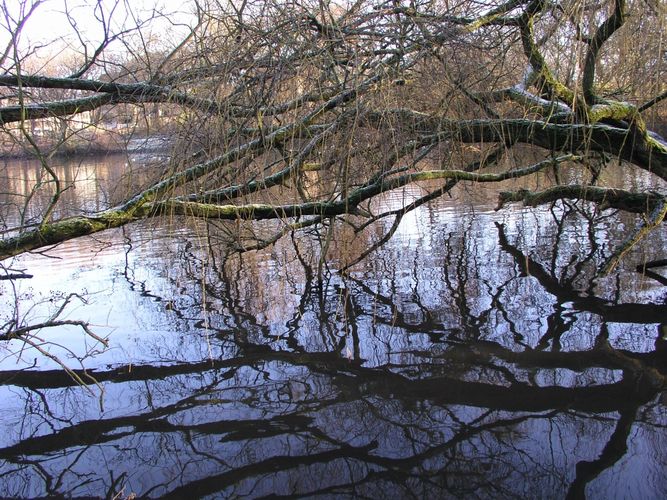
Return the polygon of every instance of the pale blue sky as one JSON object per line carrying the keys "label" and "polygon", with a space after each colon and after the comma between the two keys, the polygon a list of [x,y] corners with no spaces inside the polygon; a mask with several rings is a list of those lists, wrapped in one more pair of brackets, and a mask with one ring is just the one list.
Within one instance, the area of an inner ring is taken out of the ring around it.
{"label": "pale blue sky", "polygon": [[[43,0],[25,24],[19,44],[20,52],[24,54],[31,49],[47,45],[52,47],[48,50],[42,50],[42,56],[48,57],[68,46],[73,50],[78,51],[82,50],[82,44],[76,34],[77,30],[85,43],[94,50],[104,37],[104,30],[101,19],[108,23],[113,32],[136,25],[137,20],[145,21],[154,7],[159,14],[169,17],[153,23],[152,32],[158,34],[164,39],[179,39],[186,30],[174,27],[172,23],[192,23],[193,17],[189,15],[187,2],[178,2],[163,0],[96,0]],[[0,50],[4,49],[10,39],[21,10],[28,11],[35,0],[1,0],[3,10],[9,13],[13,19],[8,20],[4,14],[0,12]],[[70,13],[70,18],[76,25],[76,31],[68,20],[66,11]],[[143,32],[147,35],[151,30],[147,29]],[[116,50],[123,49],[119,45]]]}

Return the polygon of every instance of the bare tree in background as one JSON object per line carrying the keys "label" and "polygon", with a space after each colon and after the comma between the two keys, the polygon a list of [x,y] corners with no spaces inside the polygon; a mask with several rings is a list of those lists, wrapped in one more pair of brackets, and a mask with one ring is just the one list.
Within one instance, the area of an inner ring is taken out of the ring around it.
{"label": "bare tree in background", "polygon": [[[645,215],[643,224],[630,230],[601,271],[609,271],[636,241],[663,221],[667,208],[663,185],[667,177],[667,142],[650,128],[665,122],[665,89],[664,4],[650,1],[605,0],[416,1],[192,1],[189,28],[173,27],[182,37],[169,42],[152,28],[178,22],[154,12],[143,16],[131,12],[130,2],[110,5],[90,2],[103,35],[99,43],[89,45],[81,35],[73,68],[58,75],[40,71],[32,49],[24,50],[19,37],[42,2],[23,0],[18,18],[4,6],[4,27],[12,36],[0,59],[0,120],[4,142],[18,144],[41,162],[44,174],[40,181],[52,187],[51,202],[42,210],[30,210],[30,195],[17,208],[21,216],[5,218],[19,223],[4,229],[0,253],[2,259],[145,219],[181,216],[206,220],[235,220],[252,227],[253,220],[276,219],[273,234],[251,235],[230,244],[230,251],[242,252],[266,247],[289,233],[315,227],[334,228],[342,221],[360,234],[376,220],[389,217],[395,222],[377,244],[390,238],[404,214],[449,192],[456,184],[494,183],[567,167],[582,171],[581,176],[556,176],[560,182],[543,190],[499,192],[499,208],[513,202],[540,206],[563,198]],[[60,218],[55,216],[65,185],[50,166],[50,159],[78,135],[66,129],[55,143],[43,146],[35,139],[30,122],[47,119],[75,120],[86,112],[108,114],[120,109],[141,109],[143,114],[128,114],[136,124],[164,109],[173,141],[169,160],[164,162],[157,177],[104,211]],[[655,180],[654,189],[635,192],[595,185],[601,170],[610,162],[621,162],[625,168],[648,171]],[[418,182],[428,191],[398,209],[378,212],[375,197]],[[350,266],[372,253],[372,246],[346,265]],[[82,34],[72,14],[72,29]],[[9,327],[3,337],[18,334]]]}

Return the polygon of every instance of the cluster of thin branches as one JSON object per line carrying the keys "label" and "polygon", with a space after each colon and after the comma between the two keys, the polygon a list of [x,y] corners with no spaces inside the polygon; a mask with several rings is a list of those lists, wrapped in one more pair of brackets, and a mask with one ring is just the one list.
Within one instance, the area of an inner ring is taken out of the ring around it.
{"label": "cluster of thin branches", "polygon": [[[658,185],[667,179],[667,143],[646,124],[660,115],[666,96],[659,30],[665,13],[662,5],[624,0],[547,2],[543,0],[473,1],[263,1],[221,2],[194,0],[185,22],[153,11],[143,21],[133,14],[129,3],[117,3],[107,12],[97,3],[94,11],[104,36],[94,45],[86,41],[71,12],[65,12],[77,36],[74,68],[59,74],[26,71],[38,52],[22,51],[21,36],[41,2],[24,1],[17,16],[4,4],[4,25],[12,35],[0,59],[0,122],[3,134],[40,161],[44,174],[16,206],[17,214],[2,214],[9,223],[0,243],[0,259],[144,219],[178,215],[211,220],[279,220],[273,235],[235,246],[240,251],[266,247],[290,232],[342,219],[360,232],[382,217],[394,217],[395,223],[378,245],[390,237],[404,214],[451,191],[457,183],[497,183],[569,164],[591,174],[585,184],[559,184],[547,190],[500,193],[500,202],[549,203],[566,198],[646,215],[645,220],[605,265],[608,271],[643,234],[663,221],[667,207],[664,191],[632,192],[594,185],[602,168],[613,159],[652,173]],[[77,132],[63,132],[56,143],[40,144],[29,125],[40,120],[69,120],[84,113],[98,113],[91,127],[104,128],[104,117],[114,121],[114,110],[130,108],[163,113],[173,146],[157,177],[102,212],[55,217],[66,184],[51,166],[52,158]],[[380,210],[374,200],[383,193],[421,182],[428,193],[397,210]],[[173,43],[157,43],[149,27],[154,21],[181,34]],[[47,184],[52,191],[49,204],[31,212],[32,194]],[[628,80],[629,68],[642,66],[644,83]],[[630,41],[642,54],[622,52]],[[610,73],[610,64],[624,70]]]}

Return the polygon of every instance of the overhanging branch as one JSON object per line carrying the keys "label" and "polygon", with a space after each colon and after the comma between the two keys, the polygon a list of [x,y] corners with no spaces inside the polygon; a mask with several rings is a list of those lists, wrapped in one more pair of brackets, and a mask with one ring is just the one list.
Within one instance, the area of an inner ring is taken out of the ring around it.
{"label": "overhanging branch", "polygon": [[602,209],[616,209],[628,212],[642,214],[651,212],[664,204],[666,197],[655,193],[640,193],[619,189],[607,188],[585,185],[568,185],[566,186],[558,186],[542,191],[521,190],[508,192],[500,192],[497,210],[501,208],[507,203],[520,202],[527,206],[537,206],[564,199],[582,200],[596,203]]}

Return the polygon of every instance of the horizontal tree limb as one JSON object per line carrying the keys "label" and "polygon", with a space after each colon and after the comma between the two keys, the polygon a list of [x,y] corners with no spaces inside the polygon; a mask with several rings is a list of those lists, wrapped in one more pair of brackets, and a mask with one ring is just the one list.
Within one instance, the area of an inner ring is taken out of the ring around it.
{"label": "horizontal tree limb", "polygon": [[105,105],[115,103],[113,94],[104,94],[95,96],[40,103],[23,106],[6,106],[0,108],[0,124],[5,124],[19,122],[25,120],[30,120],[55,117],[66,116],[93,110]]}
{"label": "horizontal tree limb", "polygon": [[243,220],[281,219],[308,216],[331,217],[339,215],[356,213],[358,205],[362,202],[387,191],[403,187],[413,182],[433,180],[447,180],[481,182],[495,182],[532,174],[556,164],[577,159],[575,155],[565,155],[561,157],[546,160],[525,168],[497,174],[481,174],[459,170],[448,170],[426,171],[407,174],[396,177],[377,179],[374,183],[352,190],[343,200],[283,205],[259,204],[233,205],[224,205],[193,202],[176,199],[148,201],[163,188],[151,188],[148,195],[137,195],[139,201],[129,202],[114,208],[88,216],[76,216],[48,223],[13,237],[0,241],[0,258],[5,258],[46,246],[117,227],[145,218],[169,215],[193,216],[206,219]]}
{"label": "horizontal tree limb", "polygon": [[[387,124],[387,120],[409,125],[418,133],[433,135],[432,140],[454,140],[466,143],[500,143],[517,142],[537,146],[553,152],[581,152],[596,151],[609,153],[667,180],[667,142],[656,134],[649,132],[642,126],[621,128],[599,122],[593,123],[562,123],[528,118],[453,120],[412,110],[407,108],[393,108],[385,110],[369,112],[364,117],[365,123],[377,127]],[[619,102],[595,107],[595,112],[599,118],[622,116],[636,116],[636,108]],[[641,121],[637,118],[639,125],[643,125]]]}
{"label": "horizontal tree limb", "polygon": [[520,202],[527,206],[536,206],[564,199],[581,200],[597,203],[601,209],[616,209],[633,213],[650,213],[665,202],[666,197],[656,193],[638,193],[625,190],[582,185],[568,185],[566,186],[558,186],[542,191],[536,191],[522,190],[500,193],[497,210],[501,208],[507,203]]}
{"label": "horizontal tree limb", "polygon": [[168,86],[161,86],[146,82],[128,84],[85,79],[48,77],[37,75],[0,75],[0,86],[31,88],[56,89],[104,93],[103,94],[28,105],[24,106],[10,106],[0,107],[0,123],[6,123],[57,116],[66,116],[94,109],[109,104],[169,103],[213,114],[220,114],[232,118],[236,118],[279,115],[299,108],[309,103],[314,103],[333,98],[341,89],[326,89],[298,96],[286,102],[269,106],[243,107],[226,102],[194,97]]}
{"label": "horizontal tree limb", "polygon": [[467,143],[505,142],[511,140],[541,147],[550,151],[574,152],[597,151],[609,153],[636,165],[654,174],[667,181],[667,143],[640,133],[635,129],[623,129],[600,123],[590,124],[564,124],[528,119],[503,119],[499,120],[441,120],[437,133]]}
{"label": "horizontal tree limb", "polygon": [[27,279],[33,278],[33,274],[21,273],[11,273],[13,274],[1,275],[0,276],[0,281],[5,280]]}
{"label": "horizontal tree limb", "polygon": [[539,111],[541,115],[547,117],[557,113],[564,113],[569,115],[573,112],[570,107],[562,102],[554,100],[548,100],[529,92],[521,85],[495,90],[488,92],[481,92],[474,95],[487,102],[501,102],[506,100],[514,102],[534,111]]}

